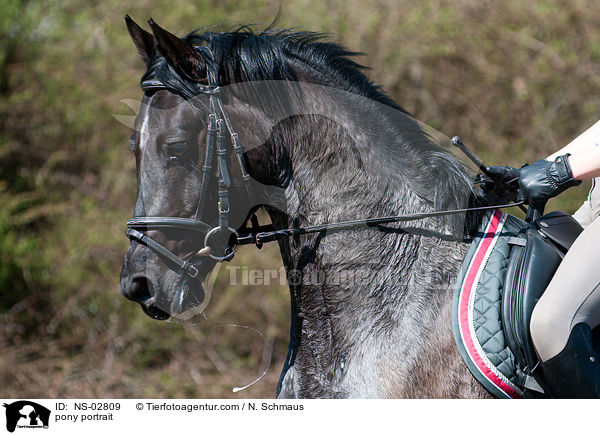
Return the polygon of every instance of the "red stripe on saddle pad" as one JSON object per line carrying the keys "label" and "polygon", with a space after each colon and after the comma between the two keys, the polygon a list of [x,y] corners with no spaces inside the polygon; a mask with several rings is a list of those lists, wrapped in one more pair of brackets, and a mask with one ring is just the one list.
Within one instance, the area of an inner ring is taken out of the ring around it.
{"label": "red stripe on saddle pad", "polygon": [[484,235],[475,253],[467,271],[461,290],[459,301],[459,322],[461,335],[466,349],[469,356],[477,368],[491,382],[508,396],[512,398],[522,398],[519,393],[496,373],[495,368],[487,358],[482,354],[482,350],[474,331],[470,326],[469,314],[471,309],[470,300],[477,287],[480,270],[484,266],[488,253],[492,250],[495,243],[497,233],[501,229],[503,213],[497,210],[493,213]]}

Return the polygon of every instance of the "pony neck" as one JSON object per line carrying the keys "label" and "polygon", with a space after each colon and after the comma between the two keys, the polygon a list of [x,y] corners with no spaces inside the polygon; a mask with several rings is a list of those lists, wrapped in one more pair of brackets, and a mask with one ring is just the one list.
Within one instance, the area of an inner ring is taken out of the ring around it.
{"label": "pony neck", "polygon": [[[464,242],[464,219],[453,217],[422,220],[404,225],[308,235],[279,242],[290,288],[292,313],[289,350],[278,391],[282,397],[294,396],[301,387],[303,396],[333,397],[387,395],[390,390],[399,386],[355,383],[357,379],[369,380],[357,374],[372,372],[376,380],[380,369],[368,365],[375,362],[401,372],[409,366],[396,367],[419,342],[409,338],[440,320],[440,313],[448,313],[451,299],[450,283],[458,271],[467,246]],[[359,125],[354,114],[343,116],[337,113],[336,119],[315,115],[298,116],[288,120],[286,148],[294,171],[284,193],[285,212],[270,212],[275,225],[302,226],[360,218],[456,208],[466,205],[469,195],[458,166],[432,145],[412,120],[404,114],[393,124],[388,117],[375,119],[370,126]],[[446,176],[446,187],[438,177]],[[376,137],[369,129],[381,132]]]}

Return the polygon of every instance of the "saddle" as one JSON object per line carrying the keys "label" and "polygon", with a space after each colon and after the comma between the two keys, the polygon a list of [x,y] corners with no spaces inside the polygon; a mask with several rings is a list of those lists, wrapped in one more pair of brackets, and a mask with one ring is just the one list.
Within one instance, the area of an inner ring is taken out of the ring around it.
{"label": "saddle", "polygon": [[453,303],[453,330],[458,349],[471,372],[490,393],[499,398],[545,397],[543,373],[538,368],[539,362],[532,343],[529,326],[533,309],[547,287],[562,259],[583,228],[569,215],[563,212],[555,211],[529,223],[496,210],[484,219],[475,237],[463,264],[455,287]]}

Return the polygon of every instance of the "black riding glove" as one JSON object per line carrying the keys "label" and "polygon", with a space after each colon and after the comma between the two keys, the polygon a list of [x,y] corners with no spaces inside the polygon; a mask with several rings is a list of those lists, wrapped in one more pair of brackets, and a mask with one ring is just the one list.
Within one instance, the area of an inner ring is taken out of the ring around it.
{"label": "black riding glove", "polygon": [[529,204],[535,208],[542,208],[549,199],[561,193],[568,188],[579,184],[582,182],[574,179],[568,159],[569,153],[558,157],[553,161],[542,159],[520,169],[518,200],[528,201]]}

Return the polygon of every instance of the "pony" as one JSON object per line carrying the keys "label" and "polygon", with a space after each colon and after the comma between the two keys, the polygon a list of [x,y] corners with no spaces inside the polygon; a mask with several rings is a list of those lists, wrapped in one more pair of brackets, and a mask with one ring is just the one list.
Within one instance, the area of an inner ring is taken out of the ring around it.
{"label": "pony", "polygon": [[[467,167],[433,141],[414,118],[373,83],[353,57],[357,54],[324,39],[322,34],[269,27],[258,33],[246,25],[224,33],[193,31],[181,39],[150,20],[151,34],[126,17],[127,28],[147,69],[141,82],[160,85],[146,87],[130,144],[136,159],[138,190],[133,217],[194,217],[200,201],[207,206],[201,220],[214,223],[222,213],[223,166],[244,169],[228,172],[228,226],[239,232],[258,209],[266,210],[275,230],[361,218],[453,209],[484,202]],[[289,283],[291,314],[289,348],[277,389],[278,398],[485,398],[491,395],[470,375],[457,350],[451,330],[452,287],[481,214],[473,213],[431,218],[400,225],[378,225],[347,231],[325,231],[278,240]],[[132,238],[124,260],[121,276],[121,294],[136,302],[153,318],[164,319],[203,306],[207,298],[202,283],[177,269],[146,244]],[[237,161],[230,137],[222,147],[219,177],[202,178],[214,101],[202,89],[213,92],[217,83],[223,108],[244,149]],[[206,277],[217,263],[212,257],[196,255],[204,235],[166,227],[149,231],[153,238],[193,266],[199,278]],[[248,180],[252,196],[243,186]]]}

